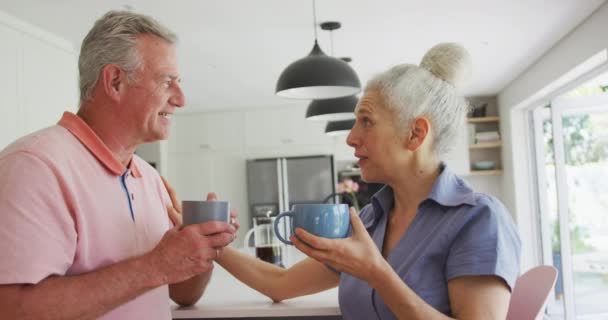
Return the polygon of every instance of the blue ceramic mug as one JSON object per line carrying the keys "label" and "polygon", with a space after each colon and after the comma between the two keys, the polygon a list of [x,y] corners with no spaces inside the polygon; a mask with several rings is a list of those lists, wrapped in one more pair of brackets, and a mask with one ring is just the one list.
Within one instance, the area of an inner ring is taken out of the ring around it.
{"label": "blue ceramic mug", "polygon": [[290,217],[289,229],[293,235],[296,228],[301,228],[314,235],[322,237],[334,239],[339,238],[344,238],[348,235],[350,224],[349,207],[345,204],[298,204],[293,206],[291,211],[285,212],[278,215],[274,222],[275,233],[279,240],[290,245],[294,245],[291,241],[284,239],[279,230],[279,223],[283,218]]}

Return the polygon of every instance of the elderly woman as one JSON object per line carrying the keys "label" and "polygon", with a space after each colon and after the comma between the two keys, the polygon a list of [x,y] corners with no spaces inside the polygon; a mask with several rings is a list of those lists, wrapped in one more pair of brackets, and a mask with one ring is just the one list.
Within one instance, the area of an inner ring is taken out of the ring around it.
{"label": "elderly woman", "polygon": [[297,237],[290,237],[296,247],[310,257],[287,269],[268,264],[230,248],[225,249],[218,261],[223,267],[247,285],[276,301],[314,293],[338,286],[340,307],[345,319],[446,319],[450,317],[466,319],[505,319],[511,292],[519,272],[520,241],[512,219],[502,204],[494,197],[473,191],[464,181],[452,173],[441,160],[462,130],[462,124],[469,105],[457,91],[457,87],[470,72],[470,59],[465,49],[455,44],[440,44],[429,50],[419,65],[398,65],[370,80],[356,108],[356,122],[347,139],[347,143],[354,148],[364,181],[386,184],[358,214],[351,208],[352,235],[348,238],[333,240],[316,237],[300,229],[296,230]]}

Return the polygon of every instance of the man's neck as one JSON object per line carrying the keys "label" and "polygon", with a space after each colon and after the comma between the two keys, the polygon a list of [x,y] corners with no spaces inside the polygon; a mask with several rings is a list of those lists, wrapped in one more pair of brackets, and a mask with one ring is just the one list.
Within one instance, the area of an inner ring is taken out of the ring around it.
{"label": "man's neck", "polygon": [[129,137],[128,128],[119,118],[113,117],[114,113],[107,110],[102,110],[105,108],[98,106],[82,105],[76,114],[89,126],[108,148],[119,162],[126,166],[129,164],[138,144],[130,141]]}

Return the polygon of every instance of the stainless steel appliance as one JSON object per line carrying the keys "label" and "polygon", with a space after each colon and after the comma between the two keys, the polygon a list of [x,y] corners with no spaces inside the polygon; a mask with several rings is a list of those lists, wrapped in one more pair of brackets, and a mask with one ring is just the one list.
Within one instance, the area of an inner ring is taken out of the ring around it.
{"label": "stainless steel appliance", "polygon": [[288,211],[293,204],[304,203],[321,203],[329,195],[335,193],[335,177],[333,156],[322,155],[320,156],[292,157],[283,158],[257,159],[247,161],[247,176],[249,211],[252,218],[258,216],[274,216],[281,212]]}

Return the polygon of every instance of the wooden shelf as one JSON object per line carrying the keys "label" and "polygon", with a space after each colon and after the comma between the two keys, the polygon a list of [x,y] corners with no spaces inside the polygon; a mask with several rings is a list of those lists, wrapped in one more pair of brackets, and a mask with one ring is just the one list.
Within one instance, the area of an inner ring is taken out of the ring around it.
{"label": "wooden shelf", "polygon": [[469,145],[469,149],[482,149],[493,148],[497,148],[501,147],[502,143],[502,141],[498,140],[500,141],[485,143],[481,143],[473,144]]}
{"label": "wooden shelf", "polygon": [[502,174],[503,170],[501,169],[495,169],[493,170],[471,170],[469,174],[471,176],[492,175],[497,175]]}
{"label": "wooden shelf", "polygon": [[499,121],[499,117],[497,116],[491,116],[489,117],[481,117],[471,118],[467,118],[467,121],[470,123],[480,123],[497,122]]}

